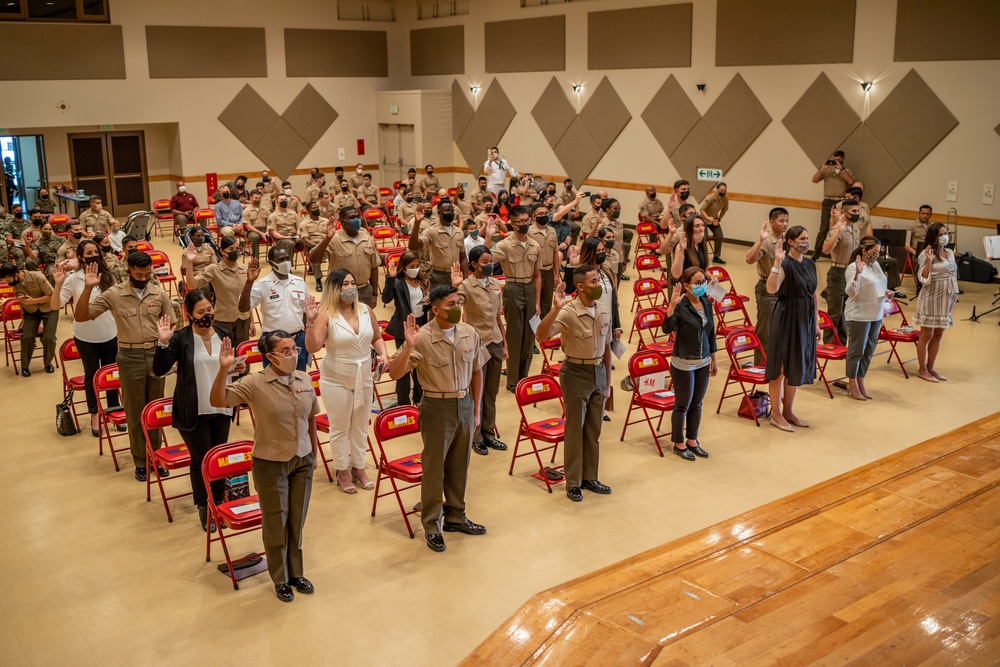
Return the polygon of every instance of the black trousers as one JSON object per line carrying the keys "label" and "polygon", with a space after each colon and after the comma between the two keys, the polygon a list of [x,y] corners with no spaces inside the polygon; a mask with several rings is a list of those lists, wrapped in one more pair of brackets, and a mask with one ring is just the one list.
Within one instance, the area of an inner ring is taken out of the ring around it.
{"label": "black trousers", "polygon": [[[420,403],[422,396],[422,388],[415,371],[412,371],[399,378],[396,382],[396,387],[397,405],[411,405]],[[394,339],[397,350],[401,349],[405,343],[405,339]],[[412,379],[412,402],[411,399],[411,377]]]}
{"label": "black trousers", "polygon": [[[97,414],[98,410],[97,396],[93,388],[93,379],[98,369],[104,365],[116,363],[118,350],[117,337],[102,343],[91,343],[78,339],[74,339],[84,367],[85,393],[89,414]],[[111,391],[107,393],[108,407],[116,407],[120,406],[118,391]]]}
{"label": "black trousers", "polygon": [[686,427],[686,438],[697,442],[702,414],[702,403],[707,391],[710,375],[710,365],[691,371],[679,370],[671,364],[670,373],[673,384],[675,401],[671,417],[672,433],[672,443],[684,443]]}
{"label": "black trousers", "polygon": [[[202,507],[207,505],[207,494],[201,471],[201,466],[206,453],[213,447],[228,442],[231,419],[230,415],[218,414],[199,415],[196,427],[191,430],[182,430],[178,429],[189,451],[191,459],[190,474],[194,502],[197,506]],[[213,498],[218,503],[222,503],[225,484],[224,478],[212,482],[211,487]]]}

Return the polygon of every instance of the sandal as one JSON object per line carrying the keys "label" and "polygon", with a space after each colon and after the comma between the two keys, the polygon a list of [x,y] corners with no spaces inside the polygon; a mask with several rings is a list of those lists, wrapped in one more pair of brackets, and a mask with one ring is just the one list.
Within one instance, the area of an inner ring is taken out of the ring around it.
{"label": "sandal", "polygon": [[337,486],[340,487],[343,492],[350,495],[357,494],[357,489],[353,483],[343,484],[341,482],[340,475],[340,471],[337,471],[337,475],[336,482]]}
{"label": "sandal", "polygon": [[[375,487],[374,483],[369,480],[363,480],[358,476],[356,475],[354,471],[359,469],[352,469],[352,482],[356,482],[360,485],[362,489],[370,491],[374,489]],[[363,474],[363,469],[361,469]]]}

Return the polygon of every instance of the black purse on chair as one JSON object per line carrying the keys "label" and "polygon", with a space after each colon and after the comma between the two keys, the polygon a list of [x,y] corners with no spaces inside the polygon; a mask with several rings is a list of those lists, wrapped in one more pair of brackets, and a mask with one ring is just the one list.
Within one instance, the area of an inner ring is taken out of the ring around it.
{"label": "black purse on chair", "polygon": [[56,405],[56,424],[57,432],[63,436],[70,436],[78,434],[79,430],[76,428],[74,416],[71,408],[73,397],[73,391],[71,388],[64,401]]}

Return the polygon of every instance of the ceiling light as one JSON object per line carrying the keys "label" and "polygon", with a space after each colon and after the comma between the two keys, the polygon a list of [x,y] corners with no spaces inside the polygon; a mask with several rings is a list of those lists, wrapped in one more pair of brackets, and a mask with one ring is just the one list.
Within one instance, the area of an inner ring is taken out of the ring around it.
{"label": "ceiling light", "polygon": [[474,95],[478,94],[479,90],[479,86],[474,85],[470,87],[470,90]]}
{"label": "ceiling light", "polygon": [[573,92],[577,93],[581,93],[583,89],[583,85],[579,84],[574,84],[572,87]]}
{"label": "ceiling light", "polygon": [[862,82],[861,85],[862,88],[866,93],[869,92],[873,85],[873,82],[868,81],[870,82]]}

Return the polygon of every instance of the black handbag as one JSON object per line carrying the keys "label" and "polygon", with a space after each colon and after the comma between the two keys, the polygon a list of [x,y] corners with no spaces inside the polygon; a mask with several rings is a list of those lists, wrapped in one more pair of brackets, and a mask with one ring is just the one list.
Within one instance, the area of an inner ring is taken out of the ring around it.
{"label": "black handbag", "polygon": [[62,436],[70,436],[78,434],[79,430],[76,427],[72,409],[73,390],[71,389],[63,402],[56,405],[56,424],[57,432]]}

